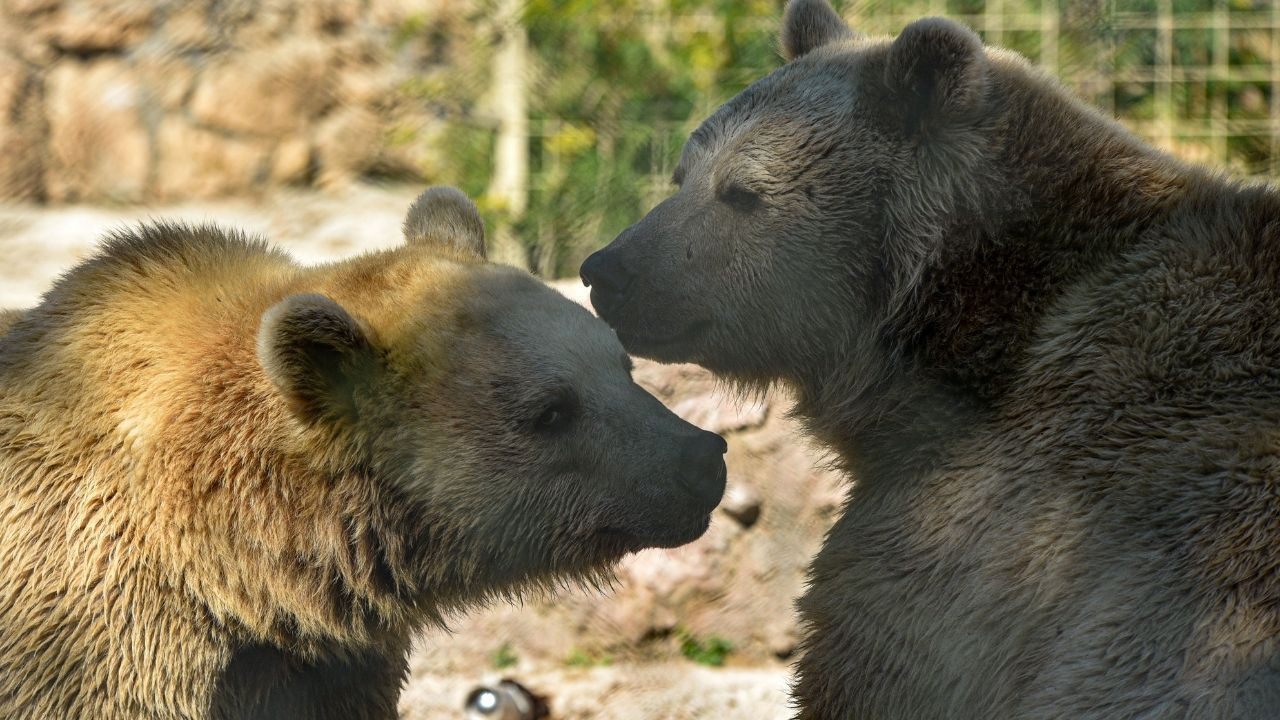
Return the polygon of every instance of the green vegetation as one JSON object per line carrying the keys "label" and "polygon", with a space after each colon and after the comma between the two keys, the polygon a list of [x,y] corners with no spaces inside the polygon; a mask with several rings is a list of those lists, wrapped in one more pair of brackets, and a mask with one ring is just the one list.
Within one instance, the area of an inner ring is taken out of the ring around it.
{"label": "green vegetation", "polygon": [[705,638],[700,638],[685,629],[677,629],[676,636],[680,643],[681,654],[686,658],[699,664],[716,667],[723,666],[727,657],[732,651],[732,643],[719,635],[711,635]]}
{"label": "green vegetation", "polygon": [[[397,44],[415,34],[448,44],[467,77],[416,83],[406,91],[447,110],[451,123],[442,140],[444,177],[431,179],[456,184],[478,200],[487,220],[518,238],[528,266],[546,276],[574,275],[581,260],[638,218],[671,190],[668,180],[686,136],[713,109],[753,81],[781,65],[776,38],[783,0],[528,0],[519,7],[527,71],[523,115],[527,119],[528,179],[519,190],[524,211],[512,211],[510,200],[491,194],[498,131],[492,106],[510,100],[486,95],[497,47],[510,38],[493,24],[505,0],[478,0],[471,16],[448,20],[415,18],[396,33]],[[1160,23],[1158,0],[1117,0],[1113,3],[1058,1],[1056,14],[1044,15],[1044,0],[838,0],[834,3],[860,31],[890,35],[916,17],[944,12],[974,27],[990,42],[1016,50],[1056,74],[1079,95],[1122,119],[1139,133],[1193,159],[1230,165],[1245,173],[1273,172],[1276,161],[1271,133],[1271,19],[1269,0],[1171,0],[1177,23]],[[394,129],[390,142],[408,142],[406,129]],[[1229,27],[1214,25],[1226,16]]]}
{"label": "green vegetation", "polygon": [[504,643],[494,651],[491,657],[491,661],[492,665],[495,669],[502,670],[511,668],[518,664],[519,658],[514,652],[510,643]]}
{"label": "green vegetation", "polygon": [[594,653],[586,651],[580,648],[575,648],[564,661],[565,667],[578,668],[603,667],[612,665],[614,659],[611,653]]}

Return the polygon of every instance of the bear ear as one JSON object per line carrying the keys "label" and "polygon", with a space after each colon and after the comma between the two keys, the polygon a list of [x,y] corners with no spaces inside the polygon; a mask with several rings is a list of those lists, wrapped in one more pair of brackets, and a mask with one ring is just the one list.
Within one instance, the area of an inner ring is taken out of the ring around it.
{"label": "bear ear", "polygon": [[484,225],[476,206],[463,192],[450,187],[433,187],[423,192],[410,207],[404,223],[405,240],[410,244],[443,246],[474,255],[482,259],[486,258]]}
{"label": "bear ear", "polygon": [[267,310],[261,318],[257,340],[257,355],[268,378],[284,396],[295,415],[309,423],[320,421],[338,422],[355,420],[358,416],[356,390],[371,380],[374,355],[369,341],[357,322],[337,303],[325,296],[316,294],[301,294],[286,298]]}
{"label": "bear ear", "polygon": [[956,22],[941,18],[925,18],[909,24],[891,44],[886,65],[886,85],[901,98],[911,126],[917,127],[931,120],[961,116],[975,112],[982,107],[988,78],[988,65],[982,42],[972,30]]}
{"label": "bear ear", "polygon": [[854,33],[842,18],[826,0],[790,0],[785,11],[781,38],[785,58],[789,62],[805,55],[817,48],[837,40],[854,37]]}

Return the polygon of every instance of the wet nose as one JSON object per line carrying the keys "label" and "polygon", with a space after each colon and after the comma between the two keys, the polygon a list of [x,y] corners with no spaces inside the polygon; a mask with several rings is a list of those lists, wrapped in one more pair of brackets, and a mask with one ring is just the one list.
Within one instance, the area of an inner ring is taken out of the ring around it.
{"label": "wet nose", "polygon": [[599,314],[606,315],[619,307],[634,276],[623,264],[616,254],[611,252],[607,248],[591,254],[580,267],[580,276],[585,285],[591,287],[591,302]]}
{"label": "wet nose", "polygon": [[701,431],[696,435],[685,441],[681,452],[684,471],[682,476],[685,487],[702,506],[709,512],[720,502],[725,488],[726,468],[723,457],[727,449],[726,440],[714,433]]}

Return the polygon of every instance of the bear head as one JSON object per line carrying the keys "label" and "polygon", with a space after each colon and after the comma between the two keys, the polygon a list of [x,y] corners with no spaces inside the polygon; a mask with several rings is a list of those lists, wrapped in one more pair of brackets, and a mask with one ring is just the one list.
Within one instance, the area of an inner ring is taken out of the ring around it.
{"label": "bear head", "polygon": [[318,282],[305,283],[264,311],[257,334],[257,356],[268,380],[314,453],[333,466],[360,467],[412,510],[400,519],[420,558],[412,577],[389,578],[394,584],[419,587],[437,605],[462,605],[476,599],[573,577],[591,580],[624,553],[650,547],[671,547],[694,540],[704,532],[725,488],[724,439],[684,422],[631,380],[631,362],[613,332],[586,310],[520,270],[484,262],[483,225],[474,205],[454,189],[431,189],[418,198],[405,221],[406,246],[332,266]]}
{"label": "bear head", "polygon": [[909,24],[896,39],[869,39],[855,32],[823,0],[793,0],[786,10],[781,40],[788,63],[730,100],[692,133],[673,176],[677,191],[581,266],[596,309],[631,352],[663,361],[696,362],[728,378],[750,383],[786,380],[795,373],[814,375],[813,364],[830,362],[834,346],[847,361],[859,355],[864,338],[874,337],[894,294],[908,292],[939,216],[954,212],[975,176],[973,150],[986,128],[993,62],[973,32],[949,20],[925,19]]}

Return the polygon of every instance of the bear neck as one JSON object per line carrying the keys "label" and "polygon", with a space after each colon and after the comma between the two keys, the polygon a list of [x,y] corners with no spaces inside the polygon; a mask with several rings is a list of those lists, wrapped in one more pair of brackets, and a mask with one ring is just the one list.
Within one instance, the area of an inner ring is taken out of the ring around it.
{"label": "bear neck", "polygon": [[[948,198],[928,209],[888,214],[886,249],[896,276],[889,279],[878,334],[850,326],[834,334],[840,353],[821,354],[791,380],[798,397],[797,413],[815,434],[836,450],[849,470],[862,480],[884,475],[896,477],[933,464],[948,442],[975,429],[1012,388],[1043,318],[1065,291],[1136,246],[1153,226],[1166,222],[1171,211],[1193,193],[1212,197],[1224,183],[1160,153],[1059,91],[1035,87],[1011,94],[979,146],[944,158],[896,191],[898,197]],[[976,158],[958,181],[953,170],[960,155]],[[952,168],[950,180],[939,180],[941,167]]]}

